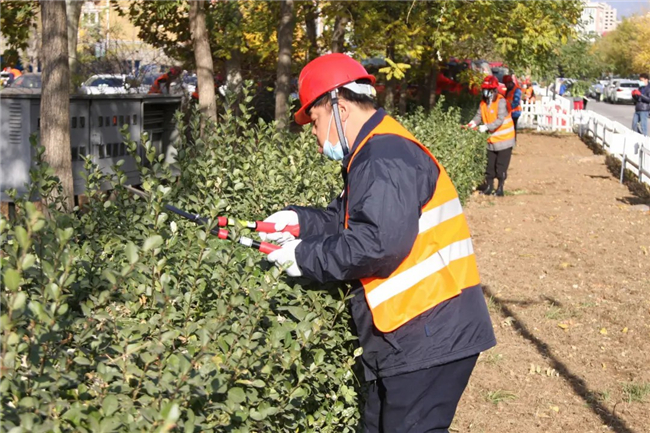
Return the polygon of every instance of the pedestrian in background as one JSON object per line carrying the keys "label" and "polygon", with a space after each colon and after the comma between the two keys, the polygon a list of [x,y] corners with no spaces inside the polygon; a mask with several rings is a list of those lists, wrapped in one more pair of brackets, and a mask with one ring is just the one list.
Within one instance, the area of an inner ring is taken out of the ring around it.
{"label": "pedestrian in background", "polygon": [[[482,99],[475,117],[465,126],[473,129],[477,129],[481,132],[486,132],[490,134],[487,141],[488,145],[488,162],[485,175],[486,188],[482,191],[484,195],[490,195],[494,193],[498,196],[504,196],[504,186],[513,148],[515,144],[515,130],[513,121],[508,109],[506,99],[497,92],[499,81],[493,76],[487,76],[482,83]],[[498,179],[498,186],[495,193],[494,184],[494,178]]]}
{"label": "pedestrian in background", "polygon": [[508,111],[511,115],[514,126],[515,132],[516,134],[516,129],[519,118],[521,114],[521,109],[522,91],[512,75],[504,75],[503,80],[507,90],[505,95],[507,104]]}
{"label": "pedestrian in background", "polygon": [[642,85],[640,88],[633,91],[632,95],[635,102],[635,111],[632,124],[632,130],[648,137],[648,119],[650,111],[650,86],[648,85],[649,79],[648,73],[639,74]]}
{"label": "pedestrian in background", "polygon": [[268,260],[283,266],[289,276],[303,276],[318,282],[347,281],[352,283],[351,313],[363,352],[361,358],[366,380],[370,382],[363,418],[364,433],[447,432],[480,352],[496,345],[493,330],[482,291],[468,226],[456,191],[448,175],[429,150],[399,123],[376,105],[375,78],[357,61],[343,54],[335,53],[316,58],[302,69],[298,84],[301,107],[294,117],[299,125],[310,124],[318,143],[318,151],[328,158],[341,163],[344,182],[343,192],[325,209],[291,206],[266,218],[280,232],[287,224],[300,224],[299,239],[277,233],[268,235],[268,239],[282,241],[282,248],[268,255]]}

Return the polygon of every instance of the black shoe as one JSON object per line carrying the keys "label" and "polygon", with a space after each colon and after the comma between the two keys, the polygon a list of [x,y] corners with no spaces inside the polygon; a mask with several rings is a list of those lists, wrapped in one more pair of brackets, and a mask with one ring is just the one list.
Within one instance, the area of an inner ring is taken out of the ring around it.
{"label": "black shoe", "polygon": [[494,188],[492,184],[489,184],[482,192],[482,194],[487,195],[492,195],[494,192]]}

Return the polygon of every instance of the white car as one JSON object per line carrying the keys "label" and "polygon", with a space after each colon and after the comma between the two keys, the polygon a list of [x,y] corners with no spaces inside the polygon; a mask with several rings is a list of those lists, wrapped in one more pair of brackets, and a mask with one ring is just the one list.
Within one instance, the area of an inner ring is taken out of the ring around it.
{"label": "white car", "polygon": [[606,97],[608,101],[612,103],[625,102],[633,102],[632,91],[639,88],[639,82],[635,80],[621,79],[615,79],[607,88],[607,92]]}
{"label": "white car", "polygon": [[99,95],[103,94],[107,95],[114,94],[126,94],[131,93],[129,84],[127,81],[127,75],[111,74],[101,74],[97,75],[93,75],[80,86],[80,94]]}

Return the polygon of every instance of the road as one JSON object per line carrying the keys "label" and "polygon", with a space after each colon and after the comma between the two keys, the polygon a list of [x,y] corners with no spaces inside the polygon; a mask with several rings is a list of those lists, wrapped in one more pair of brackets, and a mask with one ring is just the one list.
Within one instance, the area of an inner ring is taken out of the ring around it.
{"label": "road", "polygon": [[593,100],[590,100],[587,105],[587,109],[602,115],[612,120],[616,121],[629,128],[631,128],[633,113],[634,115],[634,105],[629,103],[625,104],[611,104],[603,102],[597,102]]}

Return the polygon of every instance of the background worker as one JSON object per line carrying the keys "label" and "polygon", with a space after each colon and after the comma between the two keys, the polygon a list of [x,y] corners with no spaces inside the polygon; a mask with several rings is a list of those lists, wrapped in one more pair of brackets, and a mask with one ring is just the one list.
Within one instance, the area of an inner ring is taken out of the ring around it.
{"label": "background worker", "polygon": [[526,102],[530,103],[534,103],[536,102],[536,98],[533,87],[530,80],[528,78],[523,84],[523,100]]}
{"label": "background worker", "polygon": [[168,72],[160,75],[154,82],[147,94],[170,94],[170,89],[171,83],[175,80],[181,76],[182,70],[180,67],[171,67]]}
{"label": "background worker", "polygon": [[498,186],[496,190],[496,196],[504,196],[504,186],[513,148],[515,144],[515,130],[512,118],[508,111],[506,99],[497,92],[498,80],[493,76],[487,76],[482,83],[482,99],[478,110],[475,116],[465,127],[477,129],[481,132],[489,132],[488,143],[488,160],[485,177],[486,187],[483,193],[488,196],[494,193],[494,178],[498,179]]}
{"label": "background worker", "polygon": [[516,134],[516,129],[519,118],[521,114],[521,110],[522,90],[515,81],[514,77],[511,75],[504,75],[503,80],[507,90],[505,95],[507,104],[508,111],[512,118],[514,124],[515,132]]}
{"label": "background worker", "polygon": [[22,72],[18,69],[11,67],[7,66],[3,71],[9,73],[9,77],[6,82],[5,84],[9,84],[13,83],[13,81],[22,75]]}
{"label": "background worker", "polygon": [[438,432],[447,431],[480,352],[496,344],[481,287],[468,226],[455,189],[445,170],[428,150],[384,110],[376,108],[374,79],[358,62],[343,54],[335,53],[316,58],[304,67],[299,78],[299,95],[301,106],[294,119],[301,125],[310,123],[321,153],[326,157],[341,162],[344,182],[343,192],[326,209],[292,206],[267,218],[279,232],[288,224],[300,224],[300,239],[278,232],[267,237],[283,243],[283,247],[268,256],[268,260],[284,267],[288,275],[306,277],[317,282],[342,281],[353,283],[351,312],[363,353],[361,358],[366,380],[371,381],[363,419],[366,433]]}
{"label": "background worker", "polygon": [[650,96],[649,75],[646,73],[641,73],[639,79],[642,85],[640,88],[633,91],[632,95],[635,102],[635,111],[632,126],[632,130],[640,133],[643,135],[648,136],[648,119],[650,111]]}

